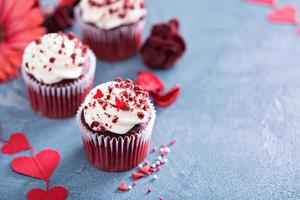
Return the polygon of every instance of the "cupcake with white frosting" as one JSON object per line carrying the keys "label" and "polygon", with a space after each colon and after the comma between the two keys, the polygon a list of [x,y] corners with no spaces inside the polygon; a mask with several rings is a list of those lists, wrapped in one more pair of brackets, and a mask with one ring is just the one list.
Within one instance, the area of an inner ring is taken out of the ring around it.
{"label": "cupcake with white frosting", "polygon": [[51,33],[43,36],[37,40],[30,43],[26,48],[23,55],[22,73],[28,92],[32,108],[43,115],[55,118],[60,118],[69,117],[76,114],[77,110],[87,93],[92,89],[93,85],[96,62],[94,54],[86,46],[82,44],[78,37],[71,33],[66,34],[60,33]]}
{"label": "cupcake with white frosting", "polygon": [[104,60],[111,61],[122,60],[133,56],[137,51],[139,47],[141,38],[143,31],[145,18],[147,14],[147,9],[146,11],[144,0],[81,0],[75,11],[77,20],[80,22],[83,36],[83,42],[90,46],[94,51],[97,57]]}
{"label": "cupcake with white frosting", "polygon": [[149,99],[148,93],[138,86],[133,84],[132,80],[123,80],[119,78],[114,81],[101,84],[94,88],[86,97],[77,114],[77,120],[79,124],[86,154],[91,163],[100,169],[113,172],[128,170],[137,166],[140,162],[144,160],[147,155],[156,114],[155,110]]}

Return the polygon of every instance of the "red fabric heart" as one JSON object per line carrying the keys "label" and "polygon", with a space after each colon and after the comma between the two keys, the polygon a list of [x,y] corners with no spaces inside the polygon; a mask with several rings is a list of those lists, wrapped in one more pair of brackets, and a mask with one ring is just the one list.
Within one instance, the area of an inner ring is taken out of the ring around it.
{"label": "red fabric heart", "polygon": [[168,106],[175,102],[175,101],[179,95],[180,91],[180,86],[176,86],[172,88],[171,87],[170,91],[164,94],[156,93],[153,94],[153,102],[159,106],[163,107]]}
{"label": "red fabric heart", "polygon": [[56,186],[46,191],[38,188],[35,188],[31,190],[27,193],[27,199],[30,200],[63,200],[67,198],[68,193],[67,189],[62,186]]}
{"label": "red fabric heart", "polygon": [[156,93],[161,91],[165,88],[164,83],[160,80],[158,76],[155,75],[155,74],[148,71],[140,71],[137,75],[136,81],[135,79],[136,84],[140,85],[143,89],[151,93]]}
{"label": "red fabric heart", "polygon": [[276,4],[276,0],[247,0],[249,3],[253,3],[265,5],[275,5]]}
{"label": "red fabric heart", "polygon": [[40,152],[34,156],[32,157],[23,156],[19,157],[16,158],[12,161],[11,166],[13,170],[24,175],[30,176],[36,178],[44,180],[49,180],[50,177],[54,171],[58,164],[60,160],[60,156],[59,152],[49,149],[47,149]]}
{"label": "red fabric heart", "polygon": [[297,12],[296,8],[292,6],[287,5],[285,6],[284,6],[268,13],[267,16],[267,17],[271,22],[284,23],[296,23],[297,21],[297,17],[296,19]]}
{"label": "red fabric heart", "polygon": [[13,154],[18,153],[22,151],[25,151],[31,149],[31,146],[27,139],[25,134],[23,133],[13,133],[10,137],[7,143],[6,143],[2,146],[1,151],[4,154]]}

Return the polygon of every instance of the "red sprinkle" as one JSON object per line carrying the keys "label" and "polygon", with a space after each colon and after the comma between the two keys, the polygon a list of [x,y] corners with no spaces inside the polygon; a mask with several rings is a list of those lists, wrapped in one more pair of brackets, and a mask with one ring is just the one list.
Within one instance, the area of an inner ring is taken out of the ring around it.
{"label": "red sprinkle", "polygon": [[49,60],[50,63],[54,63],[55,62],[55,58],[51,57]]}
{"label": "red sprinkle", "polygon": [[152,188],[148,188],[147,193],[149,193],[153,191]]}
{"label": "red sprinkle", "polygon": [[143,119],[144,117],[144,113],[140,112],[137,113],[138,118]]}
{"label": "red sprinkle", "polygon": [[101,90],[99,89],[97,89],[96,94],[92,97],[95,99],[102,98],[104,96]]}
{"label": "red sprinkle", "polygon": [[143,174],[138,172],[134,172],[133,174],[132,172],[132,178],[135,179],[139,179],[143,177],[145,175]]}
{"label": "red sprinkle", "polygon": [[123,191],[128,191],[127,185],[123,182],[119,184],[118,189],[118,190]]}
{"label": "red sprinkle", "polygon": [[117,123],[117,122],[119,118],[120,117],[114,116],[113,120],[112,121],[113,123]]}

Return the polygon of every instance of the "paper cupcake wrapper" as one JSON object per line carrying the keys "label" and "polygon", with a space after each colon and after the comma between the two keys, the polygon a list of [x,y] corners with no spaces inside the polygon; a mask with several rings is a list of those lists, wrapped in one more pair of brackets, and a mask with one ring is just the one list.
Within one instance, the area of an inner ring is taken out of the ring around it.
{"label": "paper cupcake wrapper", "polygon": [[87,94],[93,87],[94,77],[96,65],[96,58],[93,52],[90,49],[89,52],[90,63],[89,70],[83,77],[79,79],[61,86],[54,86],[41,84],[41,83],[34,79],[27,73],[23,67],[21,69],[22,74],[25,84],[27,88],[31,106],[34,110],[42,115],[52,118],[62,118],[69,117],[75,115],[77,110]]}
{"label": "paper cupcake wrapper", "polygon": [[100,135],[89,130],[85,126],[82,122],[81,115],[83,108],[80,108],[77,114],[77,120],[79,125],[85,151],[88,159],[93,165],[102,170],[112,172],[116,172],[129,170],[135,167],[145,159],[148,153],[149,146],[150,144],[152,131],[156,117],[156,113],[153,105],[151,105],[153,112],[150,120],[146,128],[142,132],[134,134],[130,136],[109,137],[109,136]]}
{"label": "paper cupcake wrapper", "polygon": [[80,15],[79,8],[75,8],[75,13],[76,19],[79,23],[82,31],[82,39],[84,43],[88,45],[95,53],[98,58],[103,60],[110,61],[114,61],[123,60],[132,56],[135,55],[139,48],[142,35],[144,28],[145,20],[143,19],[135,23],[130,25],[126,25],[110,30],[105,30],[97,28],[94,26],[86,23],[82,20]]}

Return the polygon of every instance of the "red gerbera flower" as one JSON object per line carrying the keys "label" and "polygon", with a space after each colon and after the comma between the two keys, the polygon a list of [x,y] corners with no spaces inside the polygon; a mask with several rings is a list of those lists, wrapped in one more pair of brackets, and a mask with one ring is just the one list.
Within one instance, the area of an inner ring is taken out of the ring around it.
{"label": "red gerbera flower", "polygon": [[19,75],[17,68],[20,66],[22,57],[23,50],[29,43],[45,33],[45,29],[40,26],[43,22],[44,19],[41,11],[39,7],[37,7],[37,0],[0,0],[0,82],[4,82],[5,80],[13,78]]}

